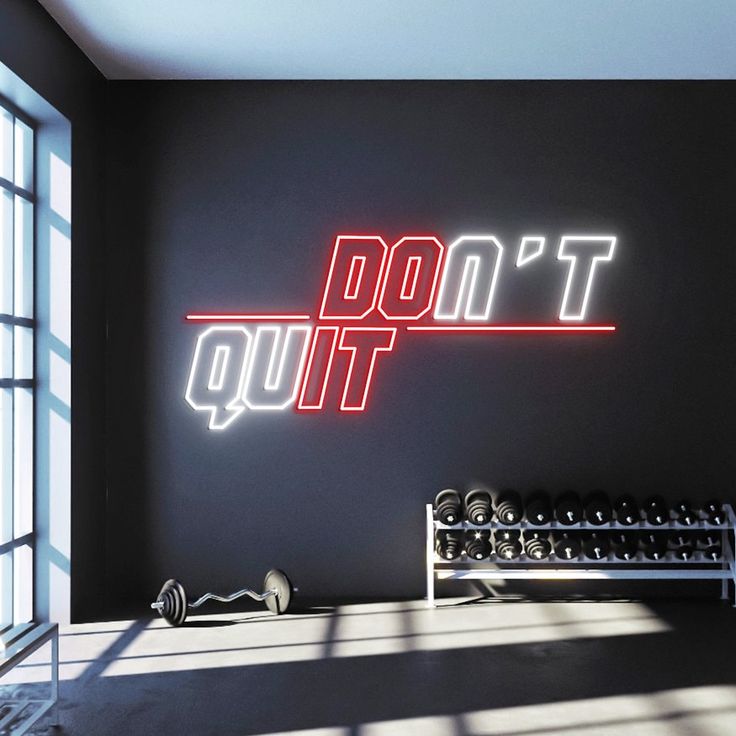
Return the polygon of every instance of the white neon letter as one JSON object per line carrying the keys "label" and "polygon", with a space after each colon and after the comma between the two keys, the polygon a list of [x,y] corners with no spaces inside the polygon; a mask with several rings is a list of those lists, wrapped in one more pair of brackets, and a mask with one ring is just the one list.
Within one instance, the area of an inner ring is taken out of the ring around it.
{"label": "white neon letter", "polygon": [[212,430],[223,430],[245,410],[245,406],[241,398],[250,355],[251,335],[246,327],[234,327],[212,326],[198,336],[188,380],[185,396],[187,403],[197,411],[208,411],[210,415],[208,428]]}
{"label": "white neon letter", "polygon": [[299,389],[312,327],[300,325],[287,327],[281,326],[259,326],[256,332],[254,345],[243,396],[245,404],[250,410],[282,410],[294,402]]}
{"label": "white neon letter", "polygon": [[612,260],[616,243],[616,236],[565,235],[561,239],[557,259],[569,262],[567,277],[562,300],[559,319],[567,321],[584,321],[597,264]]}
{"label": "white neon letter", "polygon": [[297,407],[297,411],[317,411],[322,409],[333,362],[337,338],[340,328],[336,327],[316,326],[311,344],[304,374],[303,383]]}
{"label": "white neon letter", "polygon": [[434,312],[434,318],[441,320],[458,320],[464,307],[463,319],[470,321],[488,321],[491,313],[492,303],[504,248],[494,235],[481,235],[479,236],[461,236],[449,246],[446,257],[437,301]]}
{"label": "white neon letter", "polygon": [[523,236],[517,253],[516,268],[522,267],[542,255],[545,247],[545,236]]}

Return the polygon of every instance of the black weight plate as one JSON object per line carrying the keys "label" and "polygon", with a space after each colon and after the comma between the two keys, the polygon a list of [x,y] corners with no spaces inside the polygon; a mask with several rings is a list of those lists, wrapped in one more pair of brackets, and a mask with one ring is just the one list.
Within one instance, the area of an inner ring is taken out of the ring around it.
{"label": "black weight plate", "polygon": [[276,590],[276,594],[270,596],[265,599],[265,603],[269,610],[276,614],[282,614],[288,611],[291,601],[293,593],[293,588],[289,579],[283,571],[276,569],[272,569],[266,575],[264,581],[264,592],[272,589]]}
{"label": "black weight plate", "polygon": [[164,602],[164,608],[159,610],[159,614],[172,626],[178,627],[182,625],[186,620],[188,609],[188,599],[183,585],[177,579],[169,579],[164,584],[157,598],[157,602]]}

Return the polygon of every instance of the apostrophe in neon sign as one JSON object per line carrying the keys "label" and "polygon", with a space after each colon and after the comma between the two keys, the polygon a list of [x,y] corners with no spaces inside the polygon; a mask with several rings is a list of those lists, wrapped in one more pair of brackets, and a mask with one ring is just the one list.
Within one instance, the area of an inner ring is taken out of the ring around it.
{"label": "apostrophe in neon sign", "polygon": [[[379,365],[406,335],[424,332],[452,334],[530,333],[547,334],[602,333],[615,331],[615,325],[584,323],[600,266],[613,260],[617,237],[610,235],[562,235],[555,258],[565,266],[558,322],[535,324],[491,324],[494,297],[504,260],[504,246],[495,235],[462,235],[446,247],[435,236],[405,236],[390,246],[378,235],[341,235],[336,238],[316,320],[305,314],[188,314],[187,321],[214,323],[197,336],[185,397],[192,409],[209,413],[209,429],[224,430],[246,411],[277,411],[322,412],[331,387],[335,392],[340,412],[364,412]],[[544,255],[547,239],[542,235],[522,236],[514,261],[516,268],[525,268]]]}

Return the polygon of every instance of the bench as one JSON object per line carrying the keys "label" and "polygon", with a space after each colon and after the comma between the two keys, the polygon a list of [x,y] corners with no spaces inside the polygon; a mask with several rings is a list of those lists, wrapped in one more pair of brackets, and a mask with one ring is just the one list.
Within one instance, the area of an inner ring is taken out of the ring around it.
{"label": "bench", "polygon": [[25,733],[46,714],[50,712],[52,725],[58,725],[58,693],[59,671],[58,636],[58,623],[27,623],[4,629],[0,633],[0,678],[46,643],[51,642],[52,650],[52,674],[50,699],[22,699],[5,701],[0,708],[0,733],[15,721],[13,736],[20,736]]}

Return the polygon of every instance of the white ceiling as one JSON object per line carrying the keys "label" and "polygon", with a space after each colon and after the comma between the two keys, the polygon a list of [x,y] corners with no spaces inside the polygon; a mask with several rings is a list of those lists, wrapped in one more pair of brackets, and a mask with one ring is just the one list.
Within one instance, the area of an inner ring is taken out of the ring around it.
{"label": "white ceiling", "polygon": [[734,78],[736,74],[736,0],[39,0],[106,76],[115,79],[136,78],[348,79],[609,78]]}

